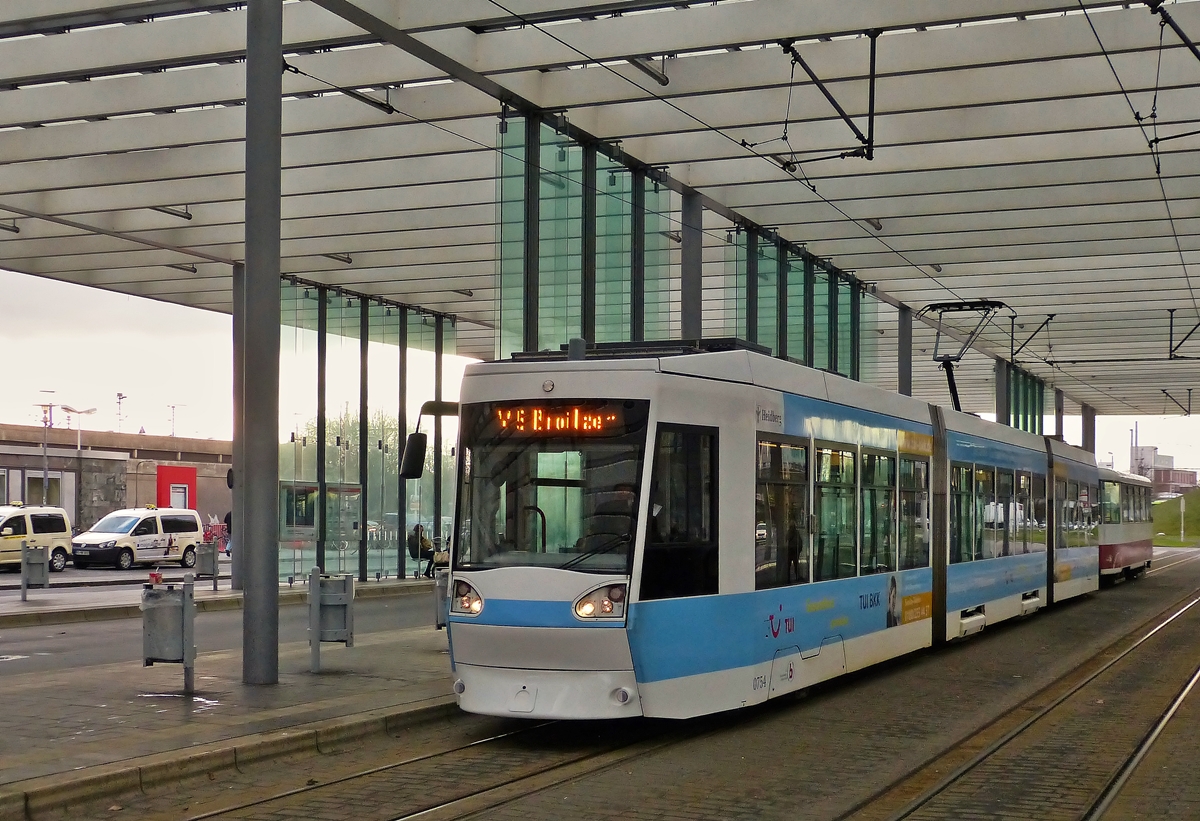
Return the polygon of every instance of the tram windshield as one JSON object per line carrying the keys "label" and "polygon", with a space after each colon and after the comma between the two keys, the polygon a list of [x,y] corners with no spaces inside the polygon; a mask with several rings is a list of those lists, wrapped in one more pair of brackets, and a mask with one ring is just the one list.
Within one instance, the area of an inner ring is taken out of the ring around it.
{"label": "tram windshield", "polygon": [[650,403],[636,400],[557,400],[464,404],[461,414],[463,452],[460,465],[459,522],[455,567],[463,569],[532,566],[607,573],[629,572]]}

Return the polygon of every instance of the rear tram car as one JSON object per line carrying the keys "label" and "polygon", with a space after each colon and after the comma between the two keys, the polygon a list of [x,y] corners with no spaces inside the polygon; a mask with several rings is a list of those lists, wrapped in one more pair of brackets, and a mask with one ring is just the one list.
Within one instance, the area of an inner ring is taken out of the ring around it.
{"label": "rear tram car", "polygon": [[1102,583],[1110,583],[1122,574],[1127,578],[1133,578],[1144,573],[1151,563],[1153,534],[1151,516],[1152,483],[1146,477],[1100,468],[1102,520],[1100,526],[1100,570]]}
{"label": "rear tram car", "polygon": [[451,584],[450,645],[460,706],[475,713],[551,718],[688,717],[751,705],[1097,589],[1101,570],[1100,477],[1092,455],[1064,444],[746,350],[566,361],[522,360],[472,365],[461,388],[458,509]]}

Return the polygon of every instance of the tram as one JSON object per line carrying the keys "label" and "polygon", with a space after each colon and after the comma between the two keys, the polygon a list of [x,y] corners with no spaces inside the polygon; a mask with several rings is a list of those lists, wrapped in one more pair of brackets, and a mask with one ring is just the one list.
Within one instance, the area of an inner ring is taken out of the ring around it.
{"label": "tram", "polygon": [[1129,580],[1143,574],[1151,565],[1153,536],[1151,516],[1152,482],[1145,477],[1100,467],[1102,520],[1100,527],[1100,550],[1099,557],[1102,584],[1113,583],[1121,574]]}
{"label": "tram", "polygon": [[468,366],[461,390],[457,508],[452,563],[449,636],[456,691],[462,710],[491,715],[584,719],[642,716],[684,718],[752,705],[985,627],[1097,589],[1100,576],[1100,477],[1093,455],[1067,445],[741,348],[673,355],[643,348],[639,354],[570,360],[533,357]]}

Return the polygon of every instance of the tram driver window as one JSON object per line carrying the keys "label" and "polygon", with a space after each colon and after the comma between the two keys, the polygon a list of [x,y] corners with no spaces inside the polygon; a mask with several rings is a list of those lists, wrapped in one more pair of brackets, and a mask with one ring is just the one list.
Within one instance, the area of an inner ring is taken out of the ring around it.
{"label": "tram driver window", "polygon": [[640,597],[645,600],[716,594],[718,590],[717,495],[718,487],[717,458],[718,435],[715,429],[672,425],[660,426],[655,450]]}

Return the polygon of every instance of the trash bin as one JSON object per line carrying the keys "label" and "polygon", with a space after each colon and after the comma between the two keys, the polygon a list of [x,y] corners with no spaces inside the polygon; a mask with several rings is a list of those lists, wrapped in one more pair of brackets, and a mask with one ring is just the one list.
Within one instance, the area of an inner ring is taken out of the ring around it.
{"label": "trash bin", "polygon": [[314,673],[320,672],[320,642],[342,642],[347,647],[354,647],[354,632],[353,609],[355,593],[355,577],[349,574],[336,576],[322,574],[318,567],[313,567],[309,576],[309,622],[310,670]]}
{"label": "trash bin", "polygon": [[143,619],[143,666],[151,666],[155,663],[181,663],[184,667],[184,693],[192,694],[194,687],[194,668],[196,653],[194,638],[195,605],[193,574],[187,573],[183,585],[161,585],[147,584],[143,586],[140,608]]}
{"label": "trash bin", "polygon": [[435,621],[435,627],[440,630],[447,625],[449,609],[449,590],[450,570],[446,568],[437,568],[434,573]]}
{"label": "trash bin", "polygon": [[50,576],[48,549],[44,547],[29,547],[26,542],[22,540],[20,554],[21,594],[22,602],[27,600],[27,589],[31,587],[50,588],[49,574]]}
{"label": "trash bin", "polygon": [[217,544],[214,542],[197,544],[195,572],[197,577],[216,577],[218,573],[218,555]]}

